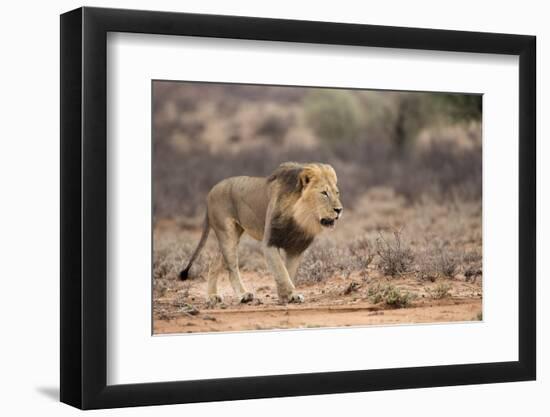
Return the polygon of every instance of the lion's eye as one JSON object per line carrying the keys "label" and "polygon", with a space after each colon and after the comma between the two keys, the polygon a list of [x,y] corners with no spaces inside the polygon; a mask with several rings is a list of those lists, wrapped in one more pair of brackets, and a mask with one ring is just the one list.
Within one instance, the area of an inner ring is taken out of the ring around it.
{"label": "lion's eye", "polygon": [[326,191],[322,191],[321,194],[327,197],[328,197],[328,192]]}

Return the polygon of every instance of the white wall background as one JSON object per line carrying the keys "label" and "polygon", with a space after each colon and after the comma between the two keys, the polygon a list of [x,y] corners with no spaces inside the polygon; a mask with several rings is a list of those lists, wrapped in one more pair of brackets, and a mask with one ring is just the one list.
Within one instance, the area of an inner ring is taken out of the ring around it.
{"label": "white wall background", "polygon": [[[0,113],[1,126],[0,179],[1,188],[0,219],[1,286],[0,317],[2,332],[0,347],[0,408],[3,415],[26,415],[34,412],[49,415],[75,415],[77,410],[58,403],[59,226],[59,14],[83,4],[75,1],[61,0],[56,2],[9,2],[2,6],[1,42]],[[538,82],[539,238],[538,257],[540,261],[550,250],[550,221],[539,213],[550,212],[550,193],[542,188],[550,178],[550,164],[541,165],[550,158],[550,147],[541,139],[550,134],[550,124],[543,119],[550,94],[550,84],[544,76],[550,69],[550,34],[544,2],[529,0],[518,2],[463,0],[459,2],[388,0],[382,2],[281,0],[266,2],[250,0],[212,0],[190,1],[148,0],[100,1],[87,0],[86,5],[205,13],[228,14],[405,26],[533,34],[538,36]],[[547,355],[550,343],[549,308],[543,296],[549,293],[550,263],[539,261],[538,276],[538,381],[534,382],[291,398],[99,411],[95,415],[206,415],[270,415],[307,413],[321,416],[351,414],[428,416],[501,415],[546,415],[550,409],[544,394],[550,390],[550,367]]]}

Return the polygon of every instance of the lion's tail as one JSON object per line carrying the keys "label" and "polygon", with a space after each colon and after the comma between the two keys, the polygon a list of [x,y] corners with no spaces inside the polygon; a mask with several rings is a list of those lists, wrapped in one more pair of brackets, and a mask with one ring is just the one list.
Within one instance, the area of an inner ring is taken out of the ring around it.
{"label": "lion's tail", "polygon": [[198,245],[191,257],[185,269],[180,272],[179,276],[181,280],[186,280],[188,277],[189,271],[193,263],[196,259],[200,253],[204,246],[207,240],[210,230],[209,220],[208,215],[208,211],[205,217],[202,234]]}

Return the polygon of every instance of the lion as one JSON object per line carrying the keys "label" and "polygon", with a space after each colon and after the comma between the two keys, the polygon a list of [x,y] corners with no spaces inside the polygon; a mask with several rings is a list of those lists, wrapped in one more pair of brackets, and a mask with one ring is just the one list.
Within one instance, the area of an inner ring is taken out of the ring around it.
{"label": "lion", "polygon": [[325,229],[334,227],[337,220],[341,217],[343,210],[339,195],[335,170],[329,164],[285,162],[281,164],[269,177],[257,177],[241,176],[228,178],[215,185],[210,191],[207,197],[207,209],[201,238],[186,267],[180,273],[180,280],[187,279],[191,267],[207,241],[210,229],[214,230],[219,246],[220,254],[208,273],[207,292],[209,303],[215,304],[223,301],[217,290],[218,271],[222,268],[228,270],[231,286],[242,304],[254,301],[254,294],[246,289],[240,276],[238,264],[238,246],[240,238],[245,232],[254,239],[262,242],[263,253],[269,270],[275,280],[279,302],[283,304],[290,303],[300,303],[304,301],[303,295],[297,292],[294,283],[296,272],[304,252],[311,244],[316,236]]}

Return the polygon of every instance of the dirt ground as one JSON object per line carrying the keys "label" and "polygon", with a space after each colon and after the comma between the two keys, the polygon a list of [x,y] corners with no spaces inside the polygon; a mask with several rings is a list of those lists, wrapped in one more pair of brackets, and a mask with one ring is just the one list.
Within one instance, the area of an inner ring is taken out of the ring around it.
{"label": "dirt ground", "polygon": [[[469,282],[459,279],[448,279],[444,282],[449,286],[448,295],[440,299],[434,299],[434,293],[441,282],[427,284],[412,276],[390,279],[380,276],[366,281],[358,277],[334,277],[324,282],[299,285],[298,289],[305,297],[304,304],[278,305],[273,279],[268,276],[261,276],[253,272],[244,272],[242,277],[247,288],[252,289],[257,298],[251,304],[239,304],[226,278],[219,280],[220,292],[224,299],[223,303],[211,308],[206,301],[206,281],[200,279],[190,284],[174,281],[174,287],[166,291],[164,296],[156,299],[154,313],[154,334],[258,330],[377,325],[389,324],[449,322],[481,320],[482,295],[480,282]],[[393,285],[416,295],[408,308],[393,308],[382,303],[375,304],[370,301],[368,295],[369,286],[389,282]]]}

